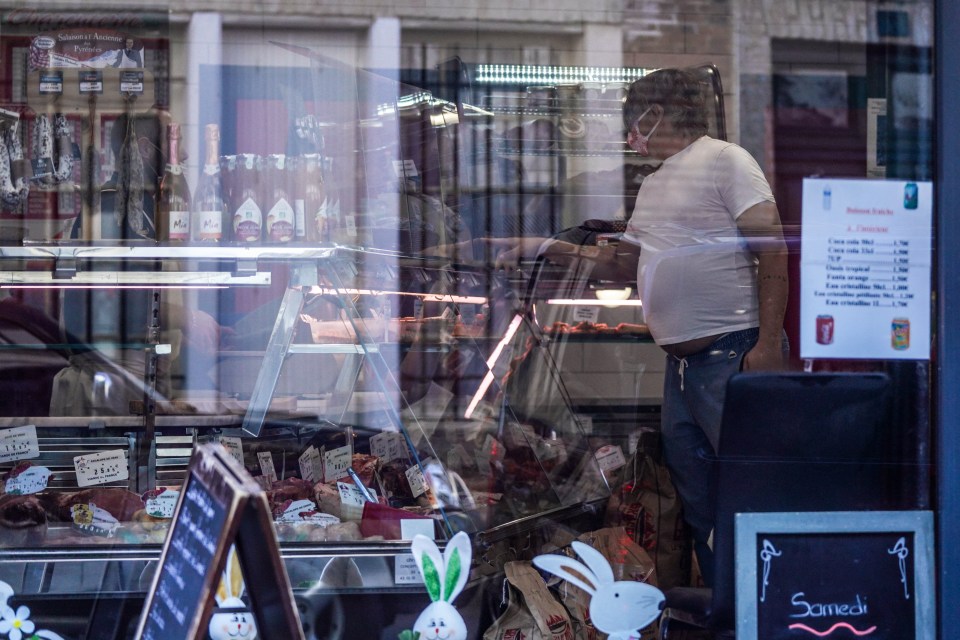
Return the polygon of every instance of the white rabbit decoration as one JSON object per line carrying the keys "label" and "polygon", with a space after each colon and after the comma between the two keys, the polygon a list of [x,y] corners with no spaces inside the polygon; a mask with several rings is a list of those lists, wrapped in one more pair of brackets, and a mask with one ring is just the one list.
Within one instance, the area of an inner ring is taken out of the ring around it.
{"label": "white rabbit decoration", "polygon": [[664,594],[655,587],[644,583],[631,581],[616,581],[608,560],[597,550],[581,542],[575,541],[571,544],[583,562],[562,555],[552,554],[538,556],[533,559],[534,565],[579,587],[591,596],[589,611],[590,618],[595,628],[609,635],[609,640],[640,640],[640,631],[658,618],[665,602]]}
{"label": "white rabbit decoration", "polygon": [[423,578],[432,603],[425,608],[414,624],[413,631],[419,634],[419,640],[467,640],[467,627],[461,615],[451,603],[462,590],[468,580],[472,555],[472,550],[469,538],[465,532],[458,532],[448,543],[442,556],[434,541],[423,535],[416,535],[412,542],[412,553]]}
{"label": "white rabbit decoration", "polygon": [[215,597],[219,610],[212,615],[208,628],[211,640],[255,640],[258,634],[253,614],[241,599],[244,589],[244,583],[235,546],[231,546],[228,556],[226,567]]}

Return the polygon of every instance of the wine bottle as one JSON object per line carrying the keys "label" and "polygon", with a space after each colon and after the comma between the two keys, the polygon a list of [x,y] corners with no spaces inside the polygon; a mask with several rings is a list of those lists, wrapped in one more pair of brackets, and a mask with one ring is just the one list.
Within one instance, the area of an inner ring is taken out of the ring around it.
{"label": "wine bottle", "polygon": [[223,192],[219,159],[219,147],[220,135],[219,126],[215,124],[208,124],[205,129],[206,159],[194,196],[194,213],[193,236],[195,240],[205,243],[219,243],[223,240],[224,220],[228,217]]}
{"label": "wine bottle", "polygon": [[231,193],[232,228],[235,241],[242,244],[251,244],[260,242],[262,233],[263,218],[260,203],[259,184],[260,180],[261,158],[254,154],[242,154],[237,157],[237,169]]}
{"label": "wine bottle", "polygon": [[190,215],[191,199],[189,187],[179,159],[179,147],[181,138],[180,125],[176,123],[170,123],[167,130],[168,156],[163,177],[161,181],[156,223],[157,237],[160,242],[180,243],[190,241]]}
{"label": "wine bottle", "polygon": [[304,199],[305,223],[307,240],[314,243],[330,241],[330,228],[328,224],[328,206],[325,198],[324,183],[322,169],[322,157],[318,154],[309,154],[304,157],[302,180]]}
{"label": "wine bottle", "polygon": [[287,243],[293,240],[295,231],[295,212],[293,207],[294,201],[290,194],[286,157],[284,154],[272,154],[267,157],[267,197],[265,203],[265,208],[267,212],[264,236],[267,241],[273,243]]}

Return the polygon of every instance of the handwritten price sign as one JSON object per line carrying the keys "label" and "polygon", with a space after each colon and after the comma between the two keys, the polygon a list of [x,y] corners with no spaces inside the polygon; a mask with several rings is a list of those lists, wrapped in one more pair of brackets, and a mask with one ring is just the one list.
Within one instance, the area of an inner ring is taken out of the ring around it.
{"label": "handwritten price sign", "polygon": [[36,429],[35,425],[26,425],[21,427],[0,430],[0,463],[4,463],[19,460],[37,458],[40,454]]}
{"label": "handwritten price sign", "polygon": [[74,462],[77,478],[78,487],[86,487],[110,483],[111,482],[129,480],[129,471],[126,456],[124,450],[112,450],[89,455],[74,456]]}
{"label": "handwritten price sign", "polygon": [[347,476],[347,469],[351,468],[352,460],[352,446],[348,445],[325,452],[324,457],[324,482],[333,482]]}

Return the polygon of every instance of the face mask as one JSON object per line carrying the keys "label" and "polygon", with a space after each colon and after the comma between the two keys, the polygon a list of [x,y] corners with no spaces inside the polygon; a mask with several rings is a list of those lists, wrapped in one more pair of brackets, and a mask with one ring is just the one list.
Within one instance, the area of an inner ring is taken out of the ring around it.
{"label": "face mask", "polygon": [[649,156],[648,145],[650,138],[657,129],[662,119],[662,115],[646,135],[640,134],[637,128],[637,124],[651,111],[652,107],[643,112],[636,120],[630,132],[628,141],[628,145],[634,150],[642,156]]}

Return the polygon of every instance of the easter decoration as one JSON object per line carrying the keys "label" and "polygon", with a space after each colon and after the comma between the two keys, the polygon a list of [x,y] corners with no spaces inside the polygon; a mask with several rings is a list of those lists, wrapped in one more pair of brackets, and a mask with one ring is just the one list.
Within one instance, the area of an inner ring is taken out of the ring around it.
{"label": "easter decoration", "polygon": [[615,581],[614,574],[607,559],[597,550],[579,541],[573,541],[572,547],[582,561],[556,554],[539,555],[533,559],[533,564],[540,569],[564,579],[587,592],[591,597],[589,608],[590,618],[595,628],[609,635],[609,640],[640,640],[641,630],[656,620],[663,608],[665,600],[663,593],[655,587],[644,583],[632,581]]}
{"label": "easter decoration", "polygon": [[12,587],[5,582],[0,581],[0,637],[12,640],[64,640],[61,636],[51,630],[37,629],[34,621],[30,620],[30,609],[22,605],[15,609],[8,604],[10,598],[15,595]]}
{"label": "easter decoration", "polygon": [[217,606],[211,618],[208,628],[211,640],[234,640],[238,639],[255,640],[258,636],[256,625],[253,614],[241,598],[244,590],[244,583],[235,546],[231,545],[226,566],[219,586],[215,595]]}
{"label": "easter decoration", "polygon": [[418,568],[424,580],[431,602],[418,617],[413,627],[413,636],[422,640],[467,640],[467,628],[463,618],[451,603],[464,588],[468,579],[472,556],[472,550],[469,538],[466,533],[460,532],[450,538],[442,555],[434,541],[424,535],[416,535],[413,540],[411,549]]}

